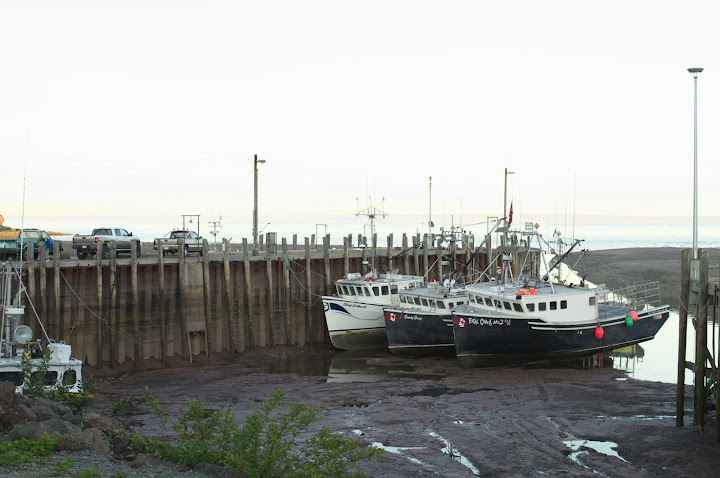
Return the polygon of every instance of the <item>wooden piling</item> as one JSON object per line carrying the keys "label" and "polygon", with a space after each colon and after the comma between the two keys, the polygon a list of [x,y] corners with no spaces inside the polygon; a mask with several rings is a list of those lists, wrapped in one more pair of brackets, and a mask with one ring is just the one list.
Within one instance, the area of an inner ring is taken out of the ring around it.
{"label": "wooden piling", "polygon": [[407,234],[403,232],[402,240],[403,262],[403,274],[410,275],[409,257],[408,250],[408,241]]}
{"label": "wooden piling", "polygon": [[184,239],[178,239],[178,291],[180,307],[180,317],[182,337],[182,345],[183,357],[188,357],[191,364],[192,362],[192,352],[190,346],[186,311],[187,309],[185,269],[186,254],[184,244]]}
{"label": "wooden piling", "polygon": [[[60,276],[59,259],[59,253],[53,256],[53,269],[54,301],[54,321],[57,325],[58,334],[56,336],[57,340],[66,340],[64,318],[61,314]],[[42,256],[45,256],[46,252],[46,247],[40,247],[39,250]],[[59,245],[57,242],[58,248],[59,252]]]}
{"label": "wooden piling", "polygon": [[248,310],[247,316],[248,336],[248,346],[250,350],[253,350],[255,343],[254,311],[254,302],[252,290],[251,270],[249,260],[249,251],[247,239],[243,238],[243,259],[245,278],[245,293]]}
{"label": "wooden piling", "polygon": [[349,244],[351,244],[351,239],[348,237],[343,237],[343,276],[346,277],[350,273],[349,260]]}
{"label": "wooden piling", "polygon": [[291,332],[294,328],[292,317],[293,315],[290,311],[291,301],[290,286],[290,268],[291,266],[288,254],[287,242],[286,238],[282,238],[282,255],[283,269],[282,267],[284,291],[283,302],[283,316],[286,333],[286,344],[291,345],[295,345],[296,343],[293,339]]}
{"label": "wooden piling", "polygon": [[690,285],[690,262],[692,255],[692,250],[688,249],[684,249],[681,253],[681,286],[679,318],[678,347],[678,366],[677,364],[678,377],[676,387],[676,427],[682,427],[684,423],[684,397],[686,358],[687,332],[687,321]]}
{"label": "wooden piling", "polygon": [[305,343],[309,343],[312,347],[314,343],[312,313],[312,273],[311,268],[310,245],[310,240],[306,236],[305,241],[305,267],[306,289],[306,298],[305,321],[306,328]]}
{"label": "wooden piling", "polygon": [[[116,244],[112,241],[109,246],[109,252],[110,256],[109,260],[110,278],[110,302],[109,306],[110,316],[109,318],[110,322],[109,327],[110,329],[109,340],[110,367],[114,367],[119,361],[118,345],[116,340],[118,335],[117,330],[116,309],[117,311],[117,277],[118,271],[117,267]],[[102,256],[102,251],[105,244],[101,241],[98,245],[99,249],[97,255]]]}
{"label": "wooden piling", "polygon": [[227,320],[228,345],[231,352],[236,352],[238,349],[236,343],[235,318],[233,311],[233,301],[231,276],[229,256],[230,244],[228,239],[223,238],[223,272],[224,294],[225,312]]}
{"label": "wooden piling", "polygon": [[394,269],[393,254],[393,235],[392,233],[387,236],[387,252],[386,250],[387,258],[387,269],[390,273]]}
{"label": "wooden piling", "polygon": [[273,346],[277,345],[273,307],[274,302],[273,283],[273,269],[272,265],[273,261],[271,257],[266,256],[265,260],[266,264],[267,286],[267,293],[265,294],[266,306],[267,311],[266,315],[269,327],[269,333],[270,345]]}
{"label": "wooden piling", "polygon": [[36,303],[36,295],[35,272],[36,262],[34,257],[34,253],[30,250],[26,250],[26,260],[28,264],[27,275],[28,279],[27,282],[28,282],[27,286],[28,294],[32,303]]}
{"label": "wooden piling", "polygon": [[214,327],[214,321],[211,306],[211,300],[210,283],[211,281],[209,265],[209,251],[207,239],[203,239],[202,250],[203,282],[204,309],[205,315],[205,330],[206,356],[210,357],[215,346]]}
{"label": "wooden piling", "polygon": [[419,258],[419,246],[420,242],[418,236],[413,236],[412,240],[413,244],[413,275],[420,275]]}
{"label": "wooden piling", "polygon": [[331,295],[331,274],[329,253],[330,239],[330,235],[328,234],[323,237],[323,252],[324,274],[324,295]]}
{"label": "wooden piling", "polygon": [[707,392],[706,384],[707,380],[706,376],[707,350],[707,311],[708,267],[709,253],[702,249],[698,249],[699,268],[697,304],[696,311],[696,341],[695,386],[695,422],[696,426],[700,432],[704,432]]}
{"label": "wooden piling", "polygon": [[139,361],[141,356],[140,343],[139,320],[138,295],[138,284],[137,275],[138,271],[137,256],[137,252],[136,248],[131,246],[130,262],[131,268],[131,304],[133,327],[133,339],[134,361],[133,363],[135,372],[139,370]]}
{"label": "wooden piling", "polygon": [[162,247],[158,247],[158,274],[159,292],[158,290],[159,312],[161,321],[160,326],[160,337],[161,363],[165,366],[167,362],[166,358],[168,354],[167,319],[167,313],[169,309],[166,303],[166,289],[164,263],[164,251]]}
{"label": "wooden piling", "polygon": [[[40,276],[40,304],[41,310],[40,317],[47,317],[47,271],[44,250],[41,249],[39,256]],[[48,333],[54,334],[52,335],[59,340],[59,337],[57,327],[57,322],[53,320],[53,328],[48,327]]]}
{"label": "wooden piling", "polygon": [[106,318],[103,309],[103,276],[102,255],[97,253],[95,257],[96,263],[95,267],[96,271],[96,301],[97,327],[98,331],[97,342],[96,363],[100,363],[103,358],[102,351],[104,350],[104,346],[108,330]]}

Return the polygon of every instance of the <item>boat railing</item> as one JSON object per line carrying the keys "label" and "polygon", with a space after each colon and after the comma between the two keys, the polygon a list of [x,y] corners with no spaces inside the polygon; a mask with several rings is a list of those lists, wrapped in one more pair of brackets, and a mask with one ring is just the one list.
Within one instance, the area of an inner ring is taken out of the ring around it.
{"label": "boat railing", "polygon": [[657,307],[661,305],[660,288],[658,281],[641,284],[635,284],[620,288],[606,291],[606,305],[612,306],[624,309],[639,311],[643,310],[647,308]]}

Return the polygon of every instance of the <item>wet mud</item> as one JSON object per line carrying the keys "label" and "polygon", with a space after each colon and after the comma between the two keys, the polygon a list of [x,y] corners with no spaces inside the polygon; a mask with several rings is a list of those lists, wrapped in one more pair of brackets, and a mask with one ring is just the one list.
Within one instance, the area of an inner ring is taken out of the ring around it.
{"label": "wet mud", "polygon": [[[101,390],[90,403],[92,409],[111,414],[112,404],[128,396],[141,394],[147,385],[174,417],[189,398],[201,398],[210,408],[229,407],[241,420],[275,389],[283,389],[291,401],[325,405],[324,420],[319,424],[385,450],[386,462],[364,462],[360,468],[370,476],[466,477],[479,476],[521,477],[537,476],[610,477],[693,477],[716,476],[720,467],[720,445],[715,442],[711,422],[701,434],[692,423],[691,388],[686,388],[684,427],[675,427],[675,384],[627,379],[622,371],[607,367],[583,370],[577,362],[465,369],[453,358],[412,358],[395,356],[386,350],[350,353],[306,348],[276,347],[247,352],[236,359],[224,358],[196,359],[193,365],[179,363],[174,367],[133,373],[95,369],[88,372],[103,380]],[[123,418],[144,434],[162,435],[160,423],[148,411]]]}

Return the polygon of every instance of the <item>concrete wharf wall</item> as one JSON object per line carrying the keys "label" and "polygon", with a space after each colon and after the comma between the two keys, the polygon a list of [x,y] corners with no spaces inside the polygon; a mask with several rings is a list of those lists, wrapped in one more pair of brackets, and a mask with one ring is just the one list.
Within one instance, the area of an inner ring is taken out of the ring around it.
{"label": "concrete wharf wall", "polygon": [[[43,253],[37,261],[29,260],[26,281],[28,293],[50,338],[72,344],[73,356],[92,366],[102,362],[112,365],[139,359],[161,359],[179,355],[192,361],[193,354],[239,353],[247,349],[284,344],[306,346],[329,341],[321,297],[334,293],[333,281],[351,272],[366,273],[371,248],[352,248],[352,236],[344,237],[344,246],[331,248],[328,234],[322,246],[312,247],[309,239],[305,238],[304,246],[298,246],[295,235],[292,248],[285,241],[274,250],[265,246],[255,255],[245,239],[240,250],[231,251],[232,245],[225,239],[222,253],[209,253],[206,241],[203,256],[179,254],[136,257],[136,252],[116,258],[112,243],[110,258],[60,259],[59,249],[47,261]],[[387,248],[377,249],[378,270],[397,269],[404,274],[427,275],[428,279],[440,280],[442,264],[451,260],[446,249],[418,247],[421,238],[403,235],[400,247],[393,247],[393,238],[390,234]],[[472,254],[472,248],[463,248],[454,255],[460,269],[467,261],[475,279],[485,269],[493,254],[484,249]],[[28,314],[24,322],[34,329],[34,337],[42,337],[39,325]]]}

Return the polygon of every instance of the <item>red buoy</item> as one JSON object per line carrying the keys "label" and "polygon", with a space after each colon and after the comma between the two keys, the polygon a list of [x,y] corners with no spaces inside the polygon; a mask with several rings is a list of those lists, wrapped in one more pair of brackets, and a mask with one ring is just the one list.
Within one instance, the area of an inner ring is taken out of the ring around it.
{"label": "red buoy", "polygon": [[595,330],[595,335],[597,339],[601,339],[604,335],[604,330],[601,328],[603,327],[597,327]]}
{"label": "red buoy", "polygon": [[638,316],[637,312],[633,310],[633,311],[629,312],[631,313],[629,314],[633,321],[634,321],[638,320]]}

